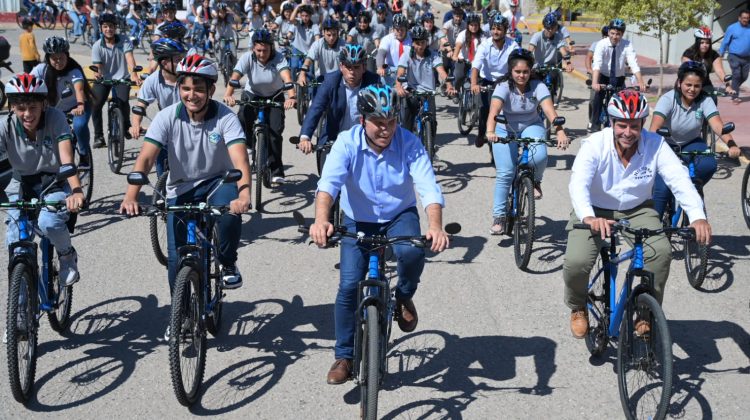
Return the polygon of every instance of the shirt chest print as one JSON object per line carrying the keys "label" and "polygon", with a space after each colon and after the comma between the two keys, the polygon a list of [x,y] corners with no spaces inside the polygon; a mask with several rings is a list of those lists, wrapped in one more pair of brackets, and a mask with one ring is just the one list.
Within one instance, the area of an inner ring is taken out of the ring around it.
{"label": "shirt chest print", "polygon": [[643,166],[634,171],[633,175],[634,179],[638,181],[653,178],[653,172],[651,168],[647,166]]}
{"label": "shirt chest print", "polygon": [[215,132],[211,132],[208,137],[210,143],[216,145],[214,144],[218,144],[222,139],[222,137],[219,133]]}

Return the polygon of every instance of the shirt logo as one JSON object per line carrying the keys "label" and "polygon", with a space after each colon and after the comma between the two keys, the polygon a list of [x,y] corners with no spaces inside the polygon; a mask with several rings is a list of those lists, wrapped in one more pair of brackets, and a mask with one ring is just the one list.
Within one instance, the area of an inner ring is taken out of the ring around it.
{"label": "shirt logo", "polygon": [[49,136],[45,136],[42,142],[42,145],[46,148],[51,150],[52,148],[53,150],[53,141]]}
{"label": "shirt logo", "polygon": [[633,175],[636,180],[640,180],[649,179],[653,177],[653,172],[651,168],[646,166],[643,166],[635,171]]}
{"label": "shirt logo", "polygon": [[210,143],[214,144],[218,144],[222,139],[222,137],[219,133],[213,132],[211,133],[210,133],[208,138]]}

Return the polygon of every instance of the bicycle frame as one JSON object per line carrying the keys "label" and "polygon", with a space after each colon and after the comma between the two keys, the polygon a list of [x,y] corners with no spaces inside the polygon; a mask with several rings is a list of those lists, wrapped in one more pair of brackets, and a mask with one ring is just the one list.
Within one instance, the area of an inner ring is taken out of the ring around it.
{"label": "bicycle frame", "polygon": [[[695,173],[695,160],[696,154],[690,154],[690,159],[688,165],[689,175],[692,181],[695,186],[699,191],[702,187],[702,182],[696,178]],[[672,227],[678,227],[678,224],[682,215],[682,208],[675,198],[672,199],[673,205],[674,213],[671,217],[670,222]]]}
{"label": "bicycle frame", "polygon": [[514,219],[518,214],[518,204],[519,200],[518,193],[518,185],[523,177],[528,177],[534,180],[534,170],[533,166],[529,164],[529,159],[530,155],[528,142],[523,142],[521,155],[518,157],[516,171],[511,187],[510,193],[512,197],[512,209],[510,209],[510,214]]}
{"label": "bicycle frame", "polygon": [[221,299],[221,294],[217,293],[209,300],[211,282],[209,277],[211,260],[210,253],[217,255],[217,251],[215,247],[207,237],[208,230],[212,227],[213,221],[209,221],[205,215],[202,214],[198,219],[191,217],[185,220],[187,228],[186,237],[186,244],[177,249],[177,253],[179,257],[177,272],[184,266],[191,266],[200,272],[201,276],[203,300],[205,303],[204,313],[202,318],[205,322],[206,317],[210,316]]}

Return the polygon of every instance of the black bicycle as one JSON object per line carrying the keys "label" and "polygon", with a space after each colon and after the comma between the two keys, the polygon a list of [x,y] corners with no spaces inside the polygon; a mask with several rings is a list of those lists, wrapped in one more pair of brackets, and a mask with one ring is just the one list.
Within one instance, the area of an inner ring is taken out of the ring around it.
{"label": "black bicycle", "polygon": [[[319,174],[322,174],[322,170],[327,156],[335,143],[335,139],[329,139],[325,144],[313,146],[313,149],[318,156]],[[340,197],[337,196],[332,206],[329,221],[335,226],[340,226],[343,222],[343,212],[340,207]],[[298,146],[300,140],[298,136],[294,136],[289,139],[290,143]]]}
{"label": "black bicycle", "polygon": [[[614,94],[622,90],[629,89],[640,91],[639,86],[633,86],[629,87],[621,86],[616,86],[610,84],[601,87],[601,90],[605,92],[600,110],[599,116],[597,120],[600,127],[602,128],[610,126],[610,120],[607,111],[607,105]],[[593,92],[591,79],[587,79],[585,83]],[[646,88],[648,89],[652,83],[652,79],[648,79]],[[589,110],[589,114],[593,114],[593,107]],[[596,99],[594,94],[592,100]]]}
{"label": "black bicycle", "polygon": [[224,79],[225,88],[231,79],[233,71],[237,61],[237,59],[232,46],[234,40],[222,37],[214,45],[215,49],[214,53],[218,60],[219,69]]}

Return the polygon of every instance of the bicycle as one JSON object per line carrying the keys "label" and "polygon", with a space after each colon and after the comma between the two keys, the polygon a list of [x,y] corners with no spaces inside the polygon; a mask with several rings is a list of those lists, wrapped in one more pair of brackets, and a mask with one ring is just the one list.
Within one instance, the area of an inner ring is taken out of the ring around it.
{"label": "bicycle", "polygon": [[[225,173],[220,183],[209,193],[205,202],[170,206],[166,204],[149,209],[144,215],[149,216],[155,213],[185,213],[184,223],[187,227],[186,244],[178,248],[176,252],[179,257],[177,273],[172,299],[169,324],[170,338],[168,342],[171,380],[174,393],[179,403],[185,406],[190,406],[197,400],[205,371],[206,349],[206,331],[216,337],[221,327],[223,288],[219,263],[216,257],[218,244],[217,233],[212,219],[229,211],[228,206],[212,206],[207,203],[215,192],[224,184],[237,182],[243,176],[240,170],[232,169]],[[147,175],[142,172],[132,172],[126,177],[130,185],[150,185]]]}
{"label": "bicycle", "polygon": [[218,60],[219,69],[224,78],[225,88],[231,79],[232,75],[237,59],[231,45],[234,41],[224,37],[221,37],[215,45],[214,53]]}
{"label": "bicycle", "polygon": [[[713,131],[708,124],[708,122],[704,119],[701,131],[701,136],[706,143],[710,145],[710,150],[715,153],[716,150],[716,135]],[[717,89],[713,89],[707,93],[718,107],[718,97],[726,97],[731,96],[724,90]],[[725,83],[731,81],[732,77],[731,75],[727,75],[724,79]]]}
{"label": "bicycle", "polygon": [[[664,419],[672,393],[672,342],[666,318],[657,300],[653,295],[653,273],[644,270],[644,240],[650,237],[670,232],[689,239],[695,235],[691,228],[666,227],[661,229],[631,228],[628,220],[621,220],[613,224],[609,246],[600,250],[599,268],[588,284],[586,309],[590,325],[585,340],[588,351],[594,356],[599,356],[604,352],[610,340],[618,340],[617,359],[618,388],[623,409],[628,419],[645,418]],[[617,237],[621,233],[634,235],[633,248],[623,253],[617,252]],[[617,272],[618,265],[625,261],[630,261],[625,277],[625,283],[618,295]],[[644,321],[649,323],[651,330],[639,334],[634,326]],[[588,224],[575,224],[574,229],[591,229]],[[640,277],[640,283],[632,287],[635,277]],[[651,402],[655,407],[645,406]]]}
{"label": "bicycle", "polygon": [[[83,45],[91,47],[95,41],[92,35],[92,28],[87,16],[83,14],[80,14],[76,16],[81,20],[81,24],[83,27],[83,31],[80,36]],[[65,14],[67,21],[63,24],[64,28],[64,35],[66,40],[70,43],[74,43],[78,40],[79,36],[74,34],[74,25],[70,16],[66,10]]]}
{"label": "bicycle", "polygon": [[[538,138],[520,137],[515,133],[508,133],[506,138],[500,141],[505,143],[516,142],[523,146],[517,160],[516,171],[507,199],[506,210],[506,235],[512,234],[514,245],[514,256],[517,267],[523,270],[527,268],[533,247],[535,228],[534,168],[529,162],[530,154],[530,145],[535,143],[550,144],[549,140],[545,138]],[[509,128],[505,115],[497,115],[494,120],[500,124],[504,124]],[[552,124],[556,126],[563,126],[566,121],[564,117],[556,117]]]}
{"label": "bicycle", "polygon": [[480,88],[481,92],[479,95],[475,95],[471,90],[469,77],[464,80],[463,85],[458,88],[458,125],[459,133],[463,135],[467,135],[477,126],[479,121],[480,109],[482,105],[480,95],[495,88],[491,86],[483,86]]}
{"label": "bicycle", "polygon": [[[614,86],[608,83],[608,85],[600,87],[605,93],[599,115],[598,123],[601,128],[610,127],[609,116],[607,112],[607,105],[614,94],[625,89],[632,89],[640,92],[639,86],[633,86],[629,87],[621,86]],[[587,79],[585,83],[588,87],[588,88],[593,90],[592,85],[592,79]],[[651,86],[652,79],[647,80],[646,90]],[[593,106],[589,113],[593,114]],[[592,100],[596,97],[592,96]]]}
{"label": "bicycle", "polygon": [[[408,244],[418,247],[426,247],[430,242],[423,236],[407,236],[387,237],[378,235],[374,236],[365,236],[363,232],[355,233],[348,232],[344,226],[334,226],[334,236],[329,238],[327,247],[335,246],[344,238],[351,238],[356,240],[359,246],[367,250],[369,261],[369,270],[367,276],[358,283],[358,305],[356,321],[352,375],[355,382],[359,385],[361,397],[360,401],[361,417],[368,420],[377,420],[378,393],[387,372],[387,355],[391,330],[391,324],[396,306],[395,293],[390,286],[391,275],[386,271],[386,249],[395,244]],[[309,233],[304,217],[296,210],[293,214],[300,233]],[[460,232],[461,226],[457,223],[450,223],[445,226],[446,233],[453,235]]]}
{"label": "bicycle", "polygon": [[16,21],[19,28],[22,28],[23,21],[27,19],[32,21],[37,26],[44,29],[54,29],[56,25],[56,22],[54,14],[49,5],[45,4],[39,4],[33,14],[27,10],[16,12]]}
{"label": "bicycle", "polygon": [[[124,100],[126,104],[129,98],[120,99],[117,95],[117,90],[113,88],[119,85],[125,85],[129,87],[134,84],[129,78],[111,80],[103,79],[87,80],[99,84],[112,87],[111,92],[111,96],[107,103],[108,129],[108,140],[107,144],[108,154],[108,165],[113,173],[118,174],[122,167],[124,154],[126,123],[119,103]],[[142,71],[142,66],[137,66],[132,70],[136,73]],[[94,65],[88,67],[97,74],[98,72],[98,67]]]}
{"label": "bicycle", "polygon": [[[431,162],[433,162],[436,150],[434,129],[437,124],[435,117],[430,111],[430,102],[436,96],[441,94],[441,89],[439,86],[438,89],[431,91],[416,91],[412,89],[407,89],[410,96],[420,101],[420,105],[418,113],[414,117],[414,126],[416,129],[416,134],[423,145]],[[403,84],[407,83],[406,76],[402,76],[397,80]],[[452,82],[452,77],[448,79]],[[404,97],[403,101],[407,101]]]}
{"label": "bicycle", "polygon": [[534,69],[537,74],[542,77],[542,79],[549,90],[555,106],[556,108],[562,100],[564,87],[564,82],[563,71],[559,64],[547,65],[540,66]]}
{"label": "bicycle", "polygon": [[[683,243],[683,250],[686,273],[690,285],[696,289],[700,289],[704,282],[707,270],[707,246],[685,239]],[[695,176],[695,161],[700,156],[716,156],[716,153],[710,149],[703,151],[682,151],[679,146],[671,146],[677,155],[688,159],[687,164],[690,178],[701,198],[704,199],[703,186],[703,181]],[[668,201],[661,221],[665,227],[687,227],[690,223],[686,214],[674,197]],[[671,132],[667,127],[658,128],[657,133],[666,139],[671,137]],[[726,123],[722,130],[722,135],[734,131],[734,123]]]}
{"label": "bicycle", "polygon": [[314,98],[311,90],[318,87],[324,82],[316,80],[317,78],[307,79],[305,86],[295,83],[297,102],[297,115],[298,123],[302,126],[304,119],[312,105]]}
{"label": "bicycle", "polygon": [[[65,201],[46,201],[42,199],[20,200],[13,202],[0,203],[0,210],[16,209],[20,211],[18,220],[19,240],[9,246],[10,260],[8,270],[10,276],[6,324],[8,377],[12,394],[16,401],[25,404],[30,400],[34,385],[36,369],[39,321],[46,311],[51,326],[55,331],[62,334],[69,325],[74,287],[61,284],[59,276],[59,260],[50,241],[33,222],[43,208],[57,211],[66,207]],[[62,165],[59,169],[56,181],[61,182],[76,173],[75,165]],[[52,182],[39,194],[42,198],[57,182]],[[41,238],[39,246],[32,240],[35,233]],[[41,265],[37,259],[41,249]]]}
{"label": "bicycle", "polygon": [[[75,159],[75,163],[81,186],[84,196],[84,203],[83,208],[87,208],[90,203],[93,192],[94,174],[93,153],[89,152],[89,165],[84,167],[80,165],[81,157],[77,147],[77,138],[73,129],[73,119],[76,117],[71,113],[72,109],[65,112],[66,119],[68,124],[71,128],[72,142]],[[71,83],[66,81],[66,86],[61,93],[58,107],[64,99],[74,95]]]}
{"label": "bicycle", "polygon": [[[326,143],[313,146],[313,150],[316,152],[318,164],[318,171],[321,175],[326,158],[334,144],[336,139],[329,139]],[[337,196],[331,208],[331,216],[328,220],[335,226],[340,226],[343,222],[343,212],[340,207],[340,198]],[[299,137],[294,136],[289,138],[289,142],[297,147],[300,141]]]}
{"label": "bicycle", "polygon": [[[252,171],[255,175],[255,207],[258,212],[262,212],[262,191],[263,187],[270,188],[270,169],[268,166],[268,151],[270,139],[270,129],[268,119],[266,113],[266,109],[271,108],[284,108],[284,102],[277,102],[277,97],[283,94],[284,91],[294,89],[295,83],[287,83],[278,90],[267,99],[253,99],[245,101],[237,101],[235,105],[248,106],[257,109],[257,117],[253,125],[252,134],[248,140],[250,146],[249,151],[251,153]],[[242,88],[238,80],[230,80],[229,85],[236,89]]]}

